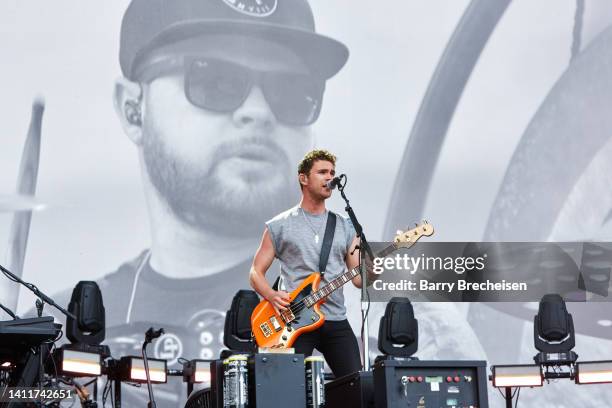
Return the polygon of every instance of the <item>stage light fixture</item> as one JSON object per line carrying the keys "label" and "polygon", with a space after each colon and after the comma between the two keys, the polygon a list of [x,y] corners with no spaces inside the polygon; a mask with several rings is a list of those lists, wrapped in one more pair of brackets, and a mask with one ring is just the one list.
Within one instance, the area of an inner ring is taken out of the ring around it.
{"label": "stage light fixture", "polygon": [[223,342],[226,347],[233,351],[246,352],[253,352],[255,347],[252,337],[251,318],[253,311],[260,301],[257,293],[251,290],[240,290],[234,295],[230,308],[226,314]]}
{"label": "stage light fixture", "polygon": [[513,387],[541,387],[543,384],[543,376],[542,371],[539,365],[505,365],[503,366],[492,366],[492,378],[493,386],[500,388]]}
{"label": "stage light fixture", "polygon": [[577,354],[571,351],[575,345],[575,335],[572,315],[567,312],[566,304],[561,296],[557,294],[548,294],[543,296],[539,304],[538,313],[534,318],[534,340],[535,348],[541,352],[534,357],[535,363],[543,365],[572,365],[578,358]]}
{"label": "stage light fixture", "polygon": [[63,374],[71,376],[97,376],[101,375],[102,365],[102,355],[96,353],[73,350],[66,348],[59,348],[54,354],[54,358],[57,366]]}
{"label": "stage light fixture", "polygon": [[385,312],[380,321],[378,343],[378,347],[381,352],[387,356],[404,357],[404,358],[412,356],[418,350],[418,321],[414,316],[414,310],[408,298],[400,297],[393,297],[386,306]]}
{"label": "stage light fixture", "polygon": [[210,364],[210,360],[196,360],[198,359],[188,361],[183,364],[183,373],[184,381],[192,384],[199,383],[210,383],[211,379]]}
{"label": "stage light fixture", "polygon": [[90,281],[80,281],[73,290],[70,302],[68,306],[68,311],[75,315],[77,318],[68,317],[66,323],[66,335],[72,344],[83,344],[96,346],[103,342],[105,337],[105,309],[101,292],[96,282]]}
{"label": "stage light fixture", "polygon": [[576,383],[581,385],[588,384],[608,383],[612,383],[612,361],[595,361],[593,362],[580,362],[576,364]]}
{"label": "stage light fixture", "polygon": [[[147,383],[146,375],[143,358],[132,356],[121,357],[118,363],[117,374],[117,378],[121,381],[127,381],[141,383]],[[167,361],[160,359],[148,359],[150,381],[153,383],[167,383]]]}
{"label": "stage light fixture", "polygon": [[101,375],[103,360],[110,356],[110,350],[108,346],[99,344],[105,339],[105,311],[101,292],[96,282],[90,281],[80,281],[73,290],[68,309],[75,317],[68,317],[66,321],[66,336],[72,344],[66,344],[53,352],[54,367],[47,366],[47,372],[51,373],[58,368],[63,374],[71,376],[97,376]]}

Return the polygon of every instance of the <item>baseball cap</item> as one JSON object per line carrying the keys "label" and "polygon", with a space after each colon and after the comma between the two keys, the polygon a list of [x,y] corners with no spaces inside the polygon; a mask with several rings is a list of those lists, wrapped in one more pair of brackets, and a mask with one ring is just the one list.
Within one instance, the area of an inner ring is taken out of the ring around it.
{"label": "baseball cap", "polygon": [[329,78],[336,74],[346,62],[349,53],[347,47],[335,39],[316,33],[313,14],[307,0],[132,0],[125,13],[122,21],[119,59],[123,74],[126,78],[134,79],[135,69],[150,52],[160,47],[193,37],[209,34],[234,34],[261,37],[284,45],[296,52],[313,71],[324,78]]}

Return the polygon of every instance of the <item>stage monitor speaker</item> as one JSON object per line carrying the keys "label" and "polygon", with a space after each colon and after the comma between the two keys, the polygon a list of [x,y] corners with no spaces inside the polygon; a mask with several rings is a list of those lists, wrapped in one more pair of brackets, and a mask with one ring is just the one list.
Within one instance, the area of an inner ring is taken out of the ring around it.
{"label": "stage monitor speaker", "polygon": [[459,407],[488,408],[486,361],[435,361],[401,360],[388,358],[377,361],[373,369],[376,408],[400,408]]}
{"label": "stage monitor speaker", "polygon": [[248,362],[249,400],[249,406],[258,407],[305,407],[306,400],[304,354],[288,354],[258,353],[250,357]]}
{"label": "stage monitor speaker", "polygon": [[344,376],[327,383],[325,387],[326,408],[344,408],[348,407],[355,408],[374,408],[374,389],[372,372],[367,372],[362,371]]}

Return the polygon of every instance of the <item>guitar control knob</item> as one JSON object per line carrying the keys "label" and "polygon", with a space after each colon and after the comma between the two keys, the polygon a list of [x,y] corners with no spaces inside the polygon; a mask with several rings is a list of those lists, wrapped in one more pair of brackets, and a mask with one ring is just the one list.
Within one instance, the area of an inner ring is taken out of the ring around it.
{"label": "guitar control knob", "polygon": [[287,340],[287,336],[285,335],[283,335],[282,338],[282,340],[286,341]]}
{"label": "guitar control knob", "polygon": [[294,329],[290,326],[288,325],[287,325],[287,331],[290,332]]}

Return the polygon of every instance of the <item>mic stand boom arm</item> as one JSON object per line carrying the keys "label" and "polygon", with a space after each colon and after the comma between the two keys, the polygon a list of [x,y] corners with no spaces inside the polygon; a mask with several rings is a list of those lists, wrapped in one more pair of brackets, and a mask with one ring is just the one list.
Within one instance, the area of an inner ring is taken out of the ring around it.
{"label": "mic stand boom arm", "polygon": [[12,311],[8,308],[2,304],[0,302],[0,308],[5,311],[8,315],[12,317],[15,320],[20,318]]}
{"label": "mic stand boom arm", "polygon": [[66,316],[77,320],[76,316],[57,304],[53,299],[46,295],[42,292],[34,285],[23,280],[1,265],[0,266],[0,270],[11,280],[15,282],[19,283],[27,288],[35,294],[39,299],[37,302],[37,307],[39,318],[42,314],[42,309],[44,306],[44,302],[56,308]]}

